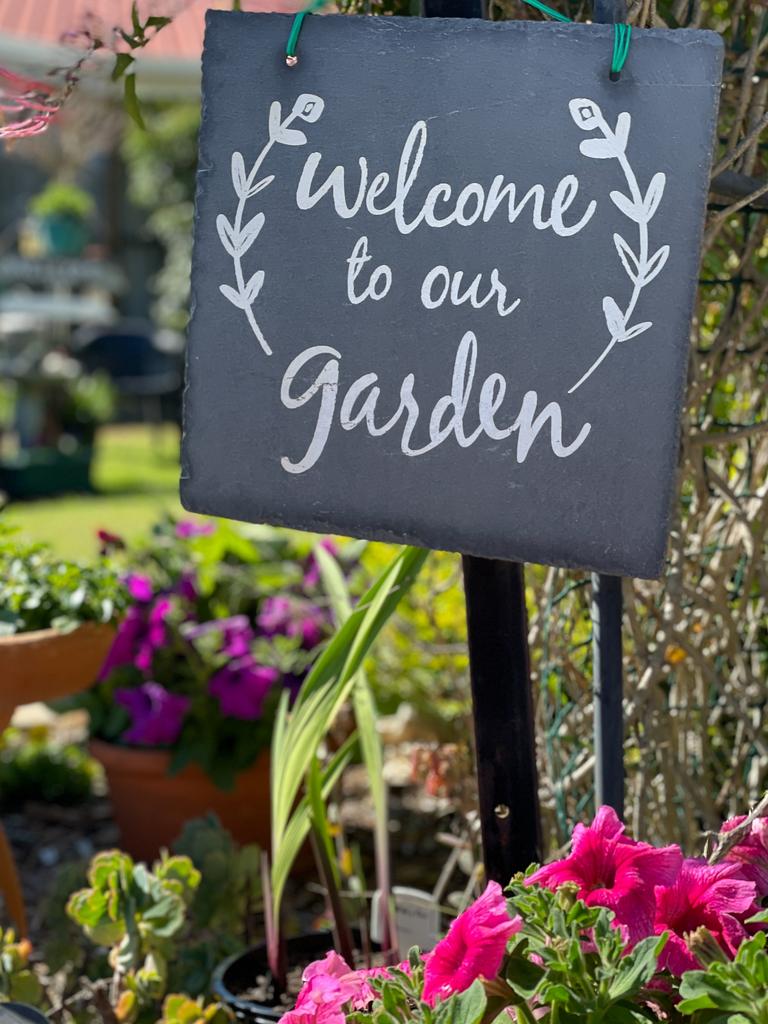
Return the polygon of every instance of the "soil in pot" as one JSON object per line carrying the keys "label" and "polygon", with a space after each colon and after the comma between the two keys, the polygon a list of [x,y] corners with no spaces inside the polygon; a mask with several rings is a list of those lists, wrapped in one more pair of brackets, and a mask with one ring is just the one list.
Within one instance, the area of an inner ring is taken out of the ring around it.
{"label": "soil in pot", "polygon": [[304,934],[288,939],[286,944],[288,964],[286,992],[275,993],[268,965],[266,945],[256,946],[225,961],[215,970],[212,981],[212,990],[218,1000],[228,1006],[238,1020],[254,1024],[272,1024],[294,1005],[302,984],[301,977],[304,969],[315,960],[321,959],[334,948],[333,934],[327,931]]}

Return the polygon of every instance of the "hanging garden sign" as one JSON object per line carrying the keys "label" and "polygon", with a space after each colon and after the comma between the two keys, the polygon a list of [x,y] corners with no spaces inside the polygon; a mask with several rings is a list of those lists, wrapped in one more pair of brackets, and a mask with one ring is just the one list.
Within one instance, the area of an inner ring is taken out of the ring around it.
{"label": "hanging garden sign", "polygon": [[290,16],[209,12],[203,66],[203,97],[181,496],[189,509],[233,518],[389,540],[492,557],[579,567],[619,574],[651,577],[661,572],[677,457],[678,432],[722,62],[720,38],[706,31],[637,31],[620,82],[609,80],[612,26],[333,16],[306,19],[296,68],[284,63]]}

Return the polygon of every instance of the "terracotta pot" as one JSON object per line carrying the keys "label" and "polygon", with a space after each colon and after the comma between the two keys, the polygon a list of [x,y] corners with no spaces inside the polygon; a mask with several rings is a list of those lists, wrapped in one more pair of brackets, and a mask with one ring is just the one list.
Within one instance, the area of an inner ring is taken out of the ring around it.
{"label": "terracotta pot", "polygon": [[37,701],[47,701],[73,694],[86,688],[94,682],[110,648],[115,633],[111,626],[88,622],[65,634],[52,628],[0,638],[0,720],[10,716],[16,706]]}
{"label": "terracotta pot", "polygon": [[169,847],[180,834],[186,822],[213,811],[239,844],[256,843],[266,850],[269,846],[270,828],[269,776],[270,770],[269,751],[263,751],[251,767],[239,775],[234,790],[226,791],[217,788],[198,765],[190,764],[174,776],[168,775],[171,757],[167,751],[131,748],[94,740],[90,744],[91,753],[104,766],[116,822],[121,834],[121,847],[139,860],[153,860],[163,847]]}

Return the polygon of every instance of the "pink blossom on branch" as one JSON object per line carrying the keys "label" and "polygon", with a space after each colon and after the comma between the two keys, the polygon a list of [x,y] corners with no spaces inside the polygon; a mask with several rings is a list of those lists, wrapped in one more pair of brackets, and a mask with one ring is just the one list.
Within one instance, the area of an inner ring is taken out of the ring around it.
{"label": "pink blossom on branch", "polygon": [[683,861],[681,850],[675,845],[658,849],[648,844],[636,841],[624,834],[625,827],[612,808],[604,806],[599,809],[591,826],[577,825],[573,834],[571,852],[568,857],[541,868],[528,879],[528,884],[538,884],[554,890],[564,883],[575,883],[579,887],[577,895],[588,905],[606,907],[614,912],[617,925],[626,926],[632,944],[653,933],[655,902],[654,887],[672,884]]}
{"label": "pink blossom on branch", "polygon": [[739,863],[722,863],[712,866],[702,860],[686,859],[672,885],[657,887],[655,892],[656,904],[654,930],[657,935],[668,930],[671,934],[660,959],[660,967],[669,969],[673,974],[679,975],[688,970],[698,969],[702,966],[687,946],[685,936],[702,926],[709,930],[727,954],[732,957],[748,934],[740,919],[757,911],[754,883],[739,877]]}
{"label": "pink blossom on branch", "polygon": [[509,938],[523,927],[520,917],[511,918],[500,885],[495,882],[489,882],[483,895],[453,921],[445,938],[439,942],[426,960],[423,997],[431,1005],[437,1000],[468,989],[478,977],[495,978],[501,965]]}

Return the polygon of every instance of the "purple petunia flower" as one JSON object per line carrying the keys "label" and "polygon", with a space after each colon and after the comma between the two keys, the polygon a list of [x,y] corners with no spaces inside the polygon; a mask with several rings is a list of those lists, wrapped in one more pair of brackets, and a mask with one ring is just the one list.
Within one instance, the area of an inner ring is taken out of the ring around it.
{"label": "purple petunia flower", "polygon": [[209,693],[217,699],[223,715],[249,721],[257,720],[261,717],[266,696],[279,678],[279,671],[275,668],[257,665],[249,655],[232,661],[213,675],[209,683]]}
{"label": "purple petunia flower", "polygon": [[[319,584],[321,576],[318,561],[314,552],[311,552],[306,562],[306,568],[303,580],[303,585],[305,589],[311,589],[315,587]],[[321,540],[318,545],[334,557],[337,555],[338,551],[337,545],[331,539],[326,537]]]}
{"label": "purple petunia flower", "polygon": [[129,608],[119,625],[116,634],[109,651],[98,675],[98,681],[103,681],[116,669],[125,665],[132,664],[137,647],[146,630],[145,615],[144,609],[140,606],[134,605]]}
{"label": "purple petunia flower", "polygon": [[194,572],[190,570],[183,570],[174,591],[188,602],[193,603],[197,601],[198,595],[196,576]]}
{"label": "purple petunia flower", "polygon": [[185,629],[185,635],[192,640],[202,637],[210,633],[221,633],[222,641],[219,652],[227,655],[232,658],[239,658],[248,654],[255,637],[248,617],[244,615],[237,615],[222,619],[218,619],[196,624]]}
{"label": "purple petunia flower", "polygon": [[153,681],[149,681],[134,689],[121,688],[115,691],[115,698],[118,704],[126,708],[131,716],[133,725],[120,737],[125,743],[146,746],[171,746],[177,741],[183,725],[183,719],[190,702],[188,697],[171,693],[163,686]]}
{"label": "purple petunia flower", "polygon": [[182,520],[177,523],[175,527],[175,532],[178,539],[192,539],[196,537],[209,535],[215,530],[215,525],[210,522],[199,522],[191,520]]}
{"label": "purple petunia flower", "polygon": [[266,636],[282,635],[301,638],[304,649],[313,649],[322,639],[327,627],[327,618],[322,609],[308,602],[283,596],[265,598],[257,620],[258,626]]}

